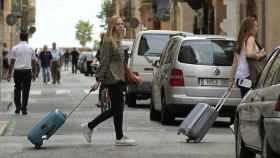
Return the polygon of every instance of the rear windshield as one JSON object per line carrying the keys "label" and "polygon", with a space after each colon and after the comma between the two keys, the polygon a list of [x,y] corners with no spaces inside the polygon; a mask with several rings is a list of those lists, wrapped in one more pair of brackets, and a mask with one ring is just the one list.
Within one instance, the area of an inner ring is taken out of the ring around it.
{"label": "rear windshield", "polygon": [[167,43],[170,37],[170,35],[168,34],[147,34],[142,36],[139,47],[138,55],[143,56],[160,56],[161,53],[163,49]]}
{"label": "rear windshield", "polygon": [[224,66],[230,66],[232,65],[235,47],[235,42],[233,41],[221,40],[193,40],[191,41],[186,41],[182,43],[179,54],[178,59],[180,62],[184,63],[202,65]]}

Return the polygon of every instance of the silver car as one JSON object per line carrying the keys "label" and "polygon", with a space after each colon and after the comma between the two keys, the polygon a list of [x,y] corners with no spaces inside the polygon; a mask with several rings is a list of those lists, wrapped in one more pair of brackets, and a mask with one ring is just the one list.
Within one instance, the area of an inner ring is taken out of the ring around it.
{"label": "silver car", "polygon": [[279,133],[280,129],[280,48],[276,48],[271,55],[269,55],[268,61],[255,88],[249,91],[247,95],[243,99],[239,105],[237,109],[235,125],[236,151],[236,158],[255,158],[256,153],[262,155],[262,158],[280,158],[280,137]]}
{"label": "silver car", "polygon": [[182,33],[183,34],[192,35],[192,33],[180,32],[181,31],[160,30],[150,30],[146,31],[142,31],[138,33],[136,38],[133,43],[133,46],[131,52],[129,63],[128,65],[133,72],[138,75],[143,79],[143,83],[138,85],[128,85],[127,90],[126,102],[128,106],[136,106],[136,100],[141,100],[150,98],[152,86],[151,85],[153,74],[153,68],[152,64],[154,60],[158,59],[163,49],[167,43],[170,37],[176,34]]}
{"label": "silver car", "polygon": [[[233,59],[233,54],[235,47],[235,40],[229,37],[213,35],[195,35],[191,36],[176,36],[169,40],[167,47],[165,48],[159,61],[154,63],[154,66],[158,68],[154,71],[151,102],[150,115],[150,120],[161,120],[162,124],[168,124],[177,117],[185,117],[197,103],[207,103],[210,105],[215,105],[228,87],[228,80]],[[235,110],[241,99],[240,92],[235,88],[229,99],[225,103],[224,107],[221,109],[220,116],[226,116],[231,117],[231,121],[234,122]]]}

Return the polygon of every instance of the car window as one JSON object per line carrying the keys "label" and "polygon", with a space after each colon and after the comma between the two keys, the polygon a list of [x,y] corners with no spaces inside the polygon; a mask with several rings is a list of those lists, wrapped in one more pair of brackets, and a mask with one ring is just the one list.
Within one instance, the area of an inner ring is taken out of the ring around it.
{"label": "car window", "polygon": [[194,40],[184,41],[181,46],[180,49],[178,57],[178,61],[184,63],[192,64],[205,65],[226,66],[231,66],[233,61],[233,56],[235,48],[235,41],[221,40],[212,40],[209,39],[205,40]]}
{"label": "car window", "polygon": [[163,48],[164,48],[168,41],[170,37],[170,35],[168,34],[144,34],[141,38],[140,42],[139,47],[138,55],[143,56],[160,56],[161,53]]}
{"label": "car window", "polygon": [[264,87],[267,87],[275,84],[279,84],[280,82],[280,57],[279,52],[278,54],[275,58],[269,70],[266,75],[266,78],[264,83]]}
{"label": "car window", "polygon": [[173,40],[169,40],[165,47],[164,48],[161,55],[160,56],[160,65],[162,65],[165,58],[166,58],[167,54],[167,50],[170,46],[170,44],[171,44]]}
{"label": "car window", "polygon": [[175,45],[175,40],[173,39],[171,40],[170,40],[169,44],[165,52],[165,54],[163,58],[162,64],[164,64],[168,63],[168,59],[170,58],[170,54],[168,54],[172,51],[171,50],[175,49],[173,48]]}
{"label": "car window", "polygon": [[175,38],[171,45],[169,49],[168,51],[167,49],[167,56],[165,62],[165,64],[171,63],[173,58],[174,58],[174,54],[176,53],[177,43],[178,40],[176,39]]}

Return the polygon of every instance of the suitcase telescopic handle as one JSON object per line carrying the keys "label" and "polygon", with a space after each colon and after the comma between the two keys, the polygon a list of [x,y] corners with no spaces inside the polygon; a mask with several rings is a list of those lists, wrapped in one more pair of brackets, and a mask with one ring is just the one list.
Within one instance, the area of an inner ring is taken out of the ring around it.
{"label": "suitcase telescopic handle", "polygon": [[223,95],[219,100],[215,107],[215,111],[218,111],[218,113],[224,104],[227,98],[231,95],[232,91],[233,88],[229,88],[231,89],[227,89],[225,93]]}
{"label": "suitcase telescopic handle", "polygon": [[70,117],[73,112],[80,106],[83,102],[90,94],[90,93],[94,91],[93,89],[89,89],[91,90],[86,94],[88,95],[85,95],[79,103],[79,104],[76,105],[71,112],[67,115],[66,114],[66,119]]}

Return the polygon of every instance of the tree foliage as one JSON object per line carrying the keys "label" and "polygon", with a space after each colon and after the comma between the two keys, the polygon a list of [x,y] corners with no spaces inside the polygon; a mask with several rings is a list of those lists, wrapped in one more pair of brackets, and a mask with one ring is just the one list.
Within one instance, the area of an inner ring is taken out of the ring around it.
{"label": "tree foliage", "polygon": [[103,1],[101,5],[101,10],[97,16],[98,18],[102,20],[103,24],[102,28],[103,26],[104,28],[106,21],[106,20],[108,16],[108,13],[110,6],[111,8],[112,2],[111,0],[101,0]]}
{"label": "tree foliage", "polygon": [[92,41],[92,37],[93,33],[92,34],[93,25],[88,21],[78,20],[80,21],[76,24],[75,29],[76,27],[76,32],[75,36],[76,38],[83,47],[85,47],[87,43]]}

